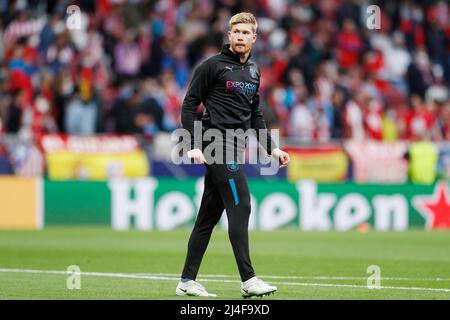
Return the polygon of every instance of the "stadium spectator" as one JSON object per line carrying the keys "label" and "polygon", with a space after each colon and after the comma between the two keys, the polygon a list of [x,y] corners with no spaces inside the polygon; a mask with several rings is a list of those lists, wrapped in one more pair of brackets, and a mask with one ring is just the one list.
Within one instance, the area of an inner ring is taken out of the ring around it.
{"label": "stadium spectator", "polygon": [[355,92],[353,99],[349,100],[346,104],[344,108],[344,112],[343,116],[344,120],[344,138],[350,139],[361,140],[365,139],[364,114],[365,104],[367,100],[365,93],[359,90]]}
{"label": "stadium spectator", "polygon": [[134,33],[131,31],[125,31],[121,36],[119,42],[115,45],[114,50],[115,71],[118,77],[122,80],[130,79],[134,78],[138,76],[141,68],[142,58],[140,48],[136,42]]}
{"label": "stadium spectator", "polygon": [[406,112],[404,121],[406,125],[406,130],[405,135],[406,139],[413,141],[421,140],[426,135],[429,139],[436,138],[435,128],[436,124],[436,119],[432,112],[427,108],[427,106],[422,99],[418,94],[413,94],[411,97],[411,108],[407,114]]}
{"label": "stadium spectator", "polygon": [[[217,53],[225,40],[223,36],[230,16],[239,11],[254,10],[261,19],[257,43],[254,48],[256,61],[261,69],[262,107],[271,112],[267,117],[280,129],[282,136],[299,137],[299,129],[293,120],[306,111],[301,106],[307,104],[306,116],[315,119],[311,125],[314,133],[310,136],[301,129],[301,140],[313,141],[354,137],[380,140],[380,119],[397,119],[396,130],[398,139],[416,139],[404,110],[405,101],[415,100],[414,95],[419,95],[430,119],[435,119],[433,139],[448,139],[446,119],[450,82],[450,11],[447,1],[404,1],[385,6],[380,1],[382,30],[365,30],[365,4],[350,0],[330,1],[297,1],[291,4],[262,1],[251,2],[206,0],[197,2],[136,1],[124,0],[78,1],[81,11],[81,30],[69,30],[66,25],[66,1],[53,1],[37,5],[35,1],[23,0],[19,5],[11,1],[1,7],[0,32],[0,72],[4,81],[1,87],[0,116],[5,133],[17,133],[30,122],[29,134],[57,130],[65,133],[66,112],[75,89],[98,97],[98,116],[94,132],[117,132],[142,133],[146,123],[157,123],[149,132],[170,131],[178,127],[181,100],[194,67],[202,60]],[[387,105],[388,115],[379,108],[374,112],[367,97],[358,102],[359,91]],[[142,113],[157,114],[152,121],[135,113],[150,95],[152,108]],[[124,97],[124,82],[136,84],[134,98]],[[48,106],[48,113],[43,118],[36,108],[36,96]],[[145,83],[152,82],[152,94],[147,93]],[[325,108],[316,108],[317,101],[325,101]],[[37,124],[45,117],[47,124]],[[123,107],[131,103],[131,109]]]}
{"label": "stadium spectator", "polygon": [[70,135],[91,135],[96,133],[96,126],[98,115],[98,107],[96,102],[90,96],[81,97],[79,93],[74,93],[71,98],[67,106],[67,109],[65,113],[65,123],[66,133]]}
{"label": "stadium spectator", "polygon": [[346,96],[343,88],[336,88],[332,93],[331,100],[331,104],[333,108],[333,118],[331,121],[331,138],[335,139],[339,139],[343,138],[344,125],[343,120],[343,115],[344,109],[346,102]]}
{"label": "stadium spectator", "polygon": [[13,96],[12,100],[7,111],[6,118],[6,124],[5,126],[6,132],[13,133],[18,133],[20,129],[21,125],[22,110],[21,105],[23,104],[24,96],[24,91],[17,91]]}
{"label": "stadium spectator", "polygon": [[156,135],[159,131],[172,131],[177,127],[170,123],[170,125],[165,117],[163,109],[159,103],[156,98],[151,95],[147,95],[142,97],[142,101],[136,111],[136,115],[135,120],[136,125],[141,131],[144,135],[148,136],[152,136]]}
{"label": "stadium spectator", "polygon": [[110,112],[108,116],[112,118],[114,124],[114,128],[115,132],[122,134],[130,134],[137,133],[139,130],[136,124],[135,119],[137,112],[141,102],[141,98],[138,90],[131,85],[127,84],[121,87],[121,91],[119,96],[114,103]]}
{"label": "stadium spectator", "polygon": [[450,139],[450,104],[447,100],[447,103],[443,106],[441,116],[442,114],[441,121],[441,128],[443,139],[449,141]]}
{"label": "stadium spectator", "polygon": [[420,47],[414,52],[414,56],[413,61],[408,68],[407,74],[410,94],[417,94],[421,96],[421,97],[425,97],[425,93],[428,87],[432,85],[434,81],[434,77],[432,71],[432,67],[427,53],[424,47]]}
{"label": "stadium spectator", "polygon": [[289,121],[289,132],[290,136],[297,138],[300,142],[309,142],[313,141],[314,133],[314,119],[312,113],[304,103],[298,103],[293,107]]}
{"label": "stadium spectator", "polygon": [[332,122],[334,117],[333,112],[334,111],[328,96],[323,94],[317,89],[316,89],[313,96],[307,101],[307,105],[312,115],[314,128],[313,141],[324,142],[329,141],[331,136],[331,128]]}
{"label": "stadium spectator", "polygon": [[343,24],[342,31],[338,33],[336,38],[337,52],[337,59],[339,64],[341,68],[347,69],[353,67],[357,65],[360,54],[362,52],[364,44],[362,39],[358,32],[357,33],[355,22],[350,19],[344,19]]}

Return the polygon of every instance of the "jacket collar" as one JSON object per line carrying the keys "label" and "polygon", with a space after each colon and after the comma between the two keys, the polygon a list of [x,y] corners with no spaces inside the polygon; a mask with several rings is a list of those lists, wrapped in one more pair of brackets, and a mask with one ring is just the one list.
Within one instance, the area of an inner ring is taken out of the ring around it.
{"label": "jacket collar", "polygon": [[222,49],[221,53],[232,58],[232,59],[241,64],[245,64],[250,60],[251,54],[252,53],[250,53],[246,62],[244,63],[241,62],[240,59],[239,55],[235,53],[230,50],[230,44],[225,44]]}

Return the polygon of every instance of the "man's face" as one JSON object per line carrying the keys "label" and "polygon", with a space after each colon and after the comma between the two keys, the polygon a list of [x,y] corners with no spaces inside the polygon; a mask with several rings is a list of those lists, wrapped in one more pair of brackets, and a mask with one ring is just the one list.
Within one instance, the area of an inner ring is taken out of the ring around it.
{"label": "man's face", "polygon": [[248,23],[240,23],[232,26],[231,31],[228,31],[228,38],[231,45],[232,51],[240,55],[249,53],[252,47],[252,45],[256,40],[256,34],[252,30],[252,25]]}

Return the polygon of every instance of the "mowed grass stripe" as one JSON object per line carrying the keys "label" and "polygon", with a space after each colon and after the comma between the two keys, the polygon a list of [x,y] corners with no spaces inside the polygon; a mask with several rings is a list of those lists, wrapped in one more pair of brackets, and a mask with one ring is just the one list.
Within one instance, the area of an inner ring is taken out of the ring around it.
{"label": "mowed grass stripe", "polygon": [[[50,270],[15,269],[10,269],[0,268],[0,272],[7,273],[34,273],[57,274],[67,274],[65,275],[77,274],[81,276],[89,276],[121,278],[143,279],[148,280],[177,281],[180,277],[174,277],[151,275],[124,274],[118,273],[85,272],[74,273],[70,273],[66,271]],[[368,286],[360,285],[335,284],[323,283],[311,283],[289,282],[270,282],[273,284],[291,286],[303,286],[349,288],[361,288],[368,289]],[[411,287],[381,286],[376,289],[410,290],[423,291],[450,292],[450,289],[444,288],[433,288]],[[199,277],[197,281],[202,282],[234,283],[239,283],[241,281],[221,279],[222,280]]]}
{"label": "mowed grass stripe", "polygon": [[[267,281],[278,285],[279,291],[271,299],[450,299],[448,291],[424,291],[419,288],[450,290],[450,232],[431,232],[416,230],[401,232],[371,232],[364,234],[353,232],[303,232],[299,230],[282,229],[269,232],[255,231],[250,232],[250,249],[252,261],[257,275]],[[190,232],[189,227],[170,231],[156,231],[144,232],[134,231],[116,232],[107,227],[52,227],[39,231],[0,231],[0,269],[59,270],[60,275],[28,273],[0,273],[0,299],[178,299],[174,294],[176,284],[183,266]],[[199,271],[198,280],[206,279],[208,290],[219,295],[220,299],[240,299],[239,275],[227,232],[217,229],[213,234]],[[126,278],[82,277],[83,290],[70,290],[66,289],[67,267],[76,264],[82,272],[95,271],[126,276]],[[416,288],[420,290],[369,290],[366,286],[369,276],[366,269],[372,265],[380,266],[381,286]],[[159,277],[147,281],[138,276]]]}

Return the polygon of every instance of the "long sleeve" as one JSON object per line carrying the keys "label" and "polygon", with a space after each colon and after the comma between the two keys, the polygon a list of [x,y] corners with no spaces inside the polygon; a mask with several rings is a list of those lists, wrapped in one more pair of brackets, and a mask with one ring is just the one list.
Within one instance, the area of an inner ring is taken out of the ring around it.
{"label": "long sleeve", "polygon": [[194,72],[186,95],[182,104],[181,117],[182,127],[187,130],[188,130],[191,136],[191,150],[196,146],[201,146],[201,141],[194,141],[194,123],[196,120],[198,106],[203,102],[204,102],[210,90],[214,85],[214,80],[215,76],[208,60],[206,60],[197,67]]}
{"label": "long sleeve", "polygon": [[[262,112],[260,109],[260,97],[258,92],[255,96],[252,103],[251,124],[251,128],[256,129],[257,139],[265,149],[268,154],[270,155],[274,149],[278,147],[276,143],[272,139],[266,126],[263,116]],[[263,132],[259,132],[262,128]],[[262,133],[264,133],[264,136],[261,136]]]}

